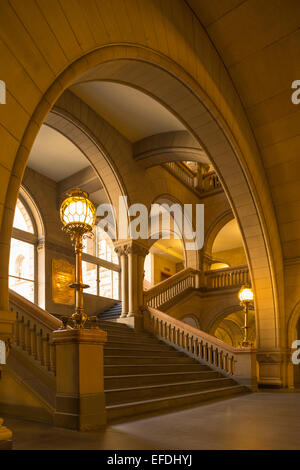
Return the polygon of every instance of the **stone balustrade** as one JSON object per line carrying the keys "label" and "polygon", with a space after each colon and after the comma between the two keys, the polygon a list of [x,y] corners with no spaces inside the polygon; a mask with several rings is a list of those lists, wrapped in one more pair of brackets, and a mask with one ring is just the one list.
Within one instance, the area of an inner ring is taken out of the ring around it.
{"label": "stone balustrade", "polygon": [[182,350],[193,358],[226,375],[233,376],[236,381],[254,390],[256,389],[256,350],[249,348],[234,348],[229,345],[206,333],[166,314],[154,308],[148,307],[145,312],[144,321],[144,328],[165,342],[171,345],[177,349]]}
{"label": "stone balustrade", "polygon": [[14,336],[15,346],[25,352],[49,373],[55,376],[56,370],[56,355],[55,346],[52,341],[52,332],[59,329],[62,325],[62,322],[52,315],[37,306],[10,289],[10,309],[16,312],[16,321],[14,325]]}
{"label": "stone balustrade", "polygon": [[191,188],[201,193],[206,192],[212,191],[222,188],[221,183],[215,171],[209,171],[205,173],[198,172],[194,173],[188,166],[181,162],[166,162],[163,166],[174,175],[178,178],[184,183]]}
{"label": "stone balustrade", "polygon": [[167,279],[155,285],[155,286],[144,292],[144,305],[155,308],[158,308],[170,301],[182,293],[189,289],[197,287],[197,281],[196,277],[198,273],[198,271],[191,268],[186,268]]}
{"label": "stone balustrade", "polygon": [[241,265],[230,268],[232,267],[208,271],[205,272],[206,282],[206,287],[209,289],[221,289],[225,288],[238,287],[247,284],[251,284],[249,270],[247,265]]}
{"label": "stone balustrade", "polygon": [[193,188],[194,188],[194,184],[195,176],[193,172],[185,165],[180,162],[168,162],[163,165],[182,181],[189,186]]}
{"label": "stone balustrade", "polygon": [[221,188],[221,183],[215,171],[210,171],[208,172],[203,174],[202,177],[202,190],[205,191],[209,191]]}

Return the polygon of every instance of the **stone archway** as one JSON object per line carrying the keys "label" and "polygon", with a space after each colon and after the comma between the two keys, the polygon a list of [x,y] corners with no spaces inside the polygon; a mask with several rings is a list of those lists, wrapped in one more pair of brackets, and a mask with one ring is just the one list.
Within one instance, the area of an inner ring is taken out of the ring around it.
{"label": "stone archway", "polygon": [[230,221],[234,218],[233,212],[229,210],[220,215],[214,222],[214,223],[209,226],[205,233],[205,238],[203,250],[204,265],[204,269],[207,270],[209,269],[209,260],[211,259],[213,246],[215,239],[220,230]]}
{"label": "stone archway", "polygon": [[[258,330],[258,345],[261,350],[277,350],[279,363],[281,359],[279,349],[284,343],[282,329],[280,329],[280,303],[282,299],[278,297],[277,282],[281,270],[280,256],[276,267],[273,262],[273,251],[281,253],[276,223],[263,171],[251,133],[243,116],[239,124],[230,121],[226,122],[225,115],[228,111],[228,103],[224,103],[218,109],[213,101],[213,93],[208,97],[200,87],[201,85],[173,60],[145,48],[125,45],[106,47],[95,51],[70,64],[67,71],[61,74],[58,80],[54,80],[33,114],[19,146],[6,196],[1,235],[3,262],[1,274],[1,280],[3,288],[2,308],[7,310],[7,282],[8,248],[15,202],[30,149],[39,128],[50,109],[63,90],[73,82],[101,79],[110,79],[136,87],[158,100],[178,117],[203,147],[210,158],[220,178],[240,227],[243,236],[255,292]],[[243,113],[237,100],[234,104],[241,118]],[[264,381],[263,364],[260,378]],[[267,209],[262,211],[262,204]],[[259,196],[256,187],[260,188]],[[282,383],[278,376],[278,383]]]}
{"label": "stone archway", "polygon": [[[55,106],[49,113],[44,123],[59,132],[75,144],[85,156],[97,175],[109,201],[115,208],[117,214],[119,197],[124,196],[128,196],[127,190],[120,174],[114,163],[113,156],[117,149],[113,146],[104,146],[97,136],[88,128],[86,123],[78,119],[71,113],[72,103],[77,98],[72,96],[71,102],[64,100],[63,105]],[[88,117],[88,109],[84,116]],[[116,229],[118,226],[118,221],[116,220]]]}

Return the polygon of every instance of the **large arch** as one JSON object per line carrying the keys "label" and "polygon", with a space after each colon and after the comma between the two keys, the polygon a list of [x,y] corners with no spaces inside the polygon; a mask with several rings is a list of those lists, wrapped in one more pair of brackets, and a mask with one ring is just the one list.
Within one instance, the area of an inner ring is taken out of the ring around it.
{"label": "large arch", "polygon": [[[94,126],[91,125],[89,117],[92,112],[84,103],[80,102],[81,112],[80,116],[76,116],[73,109],[79,100],[73,94],[67,95],[57,104],[51,109],[44,122],[47,125],[59,132],[75,144],[85,156],[97,175],[109,201],[117,210],[118,206],[119,197],[126,196],[130,202],[127,189],[117,168],[114,162],[118,151],[118,147],[108,144],[105,146],[100,140],[101,132],[99,120],[93,121]],[[112,135],[112,141],[118,138],[109,126],[105,126],[106,132]],[[117,219],[116,222],[116,228],[118,228]],[[100,137],[97,133],[100,133]]]}
{"label": "large arch", "polygon": [[[63,90],[89,70],[96,68],[85,76],[84,80],[109,78],[133,85],[152,95],[177,115],[203,147],[213,162],[240,225],[245,242],[256,298],[256,304],[260,336],[258,342],[260,349],[276,349],[286,343],[280,324],[280,316],[283,297],[278,297],[278,282],[282,273],[281,250],[276,222],[264,172],[253,136],[237,94],[220,59],[200,25],[193,22],[192,14],[178,1],[176,5],[176,15],[171,16],[178,27],[167,30],[163,24],[164,15],[151,3],[149,7],[157,20],[157,24],[163,25],[167,41],[157,41],[156,28],[144,35],[141,31],[138,40],[140,47],[128,44],[131,38],[129,30],[111,33],[109,41],[123,44],[103,47],[108,38],[101,35],[96,39],[88,39],[77,53],[67,59],[57,55],[56,67],[54,57],[50,56],[51,65],[41,62],[42,73],[36,75],[35,89],[34,99],[24,104],[26,110],[19,119],[17,135],[13,137],[9,157],[11,171],[6,167],[6,183],[3,188],[2,199],[4,203],[1,236],[1,257],[3,261],[0,274],[3,295],[1,309],[8,310],[7,286],[7,268],[13,212],[18,191],[30,149],[41,124]],[[189,36],[182,49],[167,47],[175,40],[180,40],[180,33]],[[19,89],[33,88],[26,74],[26,83],[16,84]],[[79,35],[78,24],[70,11],[70,22]],[[112,24],[109,8],[102,13],[107,15],[108,24]],[[193,28],[182,29],[182,20],[188,24],[193,24]],[[68,46],[60,35],[61,48],[67,50]],[[142,11],[141,25],[149,11]],[[174,12],[174,5],[164,7]],[[13,86],[12,94],[18,95],[18,91]],[[32,68],[28,63],[28,74],[32,73]],[[277,265],[274,264],[274,252],[277,256]],[[90,16],[89,21],[93,22],[92,13],[86,13]],[[20,106],[17,102],[14,107],[14,112]],[[5,120],[3,125],[10,126],[9,121]],[[16,53],[21,57],[22,53],[20,48]],[[4,14],[10,14],[8,6]],[[53,8],[52,15],[59,14]]]}

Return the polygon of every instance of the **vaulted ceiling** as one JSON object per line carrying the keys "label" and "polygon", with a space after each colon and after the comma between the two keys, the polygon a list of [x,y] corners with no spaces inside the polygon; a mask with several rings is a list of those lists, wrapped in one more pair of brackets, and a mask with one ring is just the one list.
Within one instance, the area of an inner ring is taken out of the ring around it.
{"label": "vaulted ceiling", "polygon": [[222,60],[240,97],[262,155],[278,219],[285,258],[291,257],[296,252],[300,253],[300,241],[295,235],[299,228],[300,198],[299,187],[300,165],[300,105],[296,106],[291,100],[292,90],[291,85],[293,81],[300,78],[300,1],[293,0],[185,0],[185,2],[205,29]]}

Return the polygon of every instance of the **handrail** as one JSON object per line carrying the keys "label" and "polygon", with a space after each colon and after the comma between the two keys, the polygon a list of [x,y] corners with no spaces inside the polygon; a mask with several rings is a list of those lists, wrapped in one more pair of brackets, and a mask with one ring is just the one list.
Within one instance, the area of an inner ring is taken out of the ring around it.
{"label": "handrail", "polygon": [[167,168],[189,186],[193,188],[194,188],[194,179],[195,177],[192,171],[185,166],[187,165],[180,165],[180,162],[167,162],[163,165]]}
{"label": "handrail", "polygon": [[204,173],[199,172],[195,173],[183,162],[167,162],[162,165],[177,177],[184,183],[194,190],[200,192],[200,193],[213,191],[217,189],[221,188],[221,183],[215,171],[214,170]]}
{"label": "handrail", "polygon": [[169,278],[157,284],[151,288],[144,292],[144,304],[151,307],[157,308],[164,304],[183,292],[191,288],[196,288],[196,276],[198,271],[192,268],[187,268],[180,271]]}
{"label": "handrail", "polygon": [[26,308],[27,311],[30,316],[41,323],[44,327],[49,329],[51,332],[58,329],[62,326],[62,322],[57,318],[45,310],[44,310],[24,297],[20,295],[13,290],[9,289],[9,296],[10,302],[13,306],[18,307],[22,309]]}
{"label": "handrail", "polygon": [[25,352],[41,366],[50,374],[55,375],[56,367],[56,355],[55,346],[52,342],[52,331],[59,329],[62,325],[61,321],[52,315],[10,289],[9,293],[10,299],[10,309],[16,311],[16,321],[14,325],[14,336],[15,346],[19,348]]}
{"label": "handrail", "polygon": [[249,269],[247,265],[239,265],[237,266],[207,271],[206,270],[205,275],[207,282],[207,289],[216,289],[232,287],[237,287],[246,284],[250,284],[250,276]]}
{"label": "handrail", "polygon": [[247,386],[254,388],[256,383],[256,351],[251,348],[235,348],[200,330],[151,307],[146,307],[144,314],[144,328],[156,336],[180,350],[184,350],[187,354],[217,370],[224,374],[234,376],[237,381]]}

